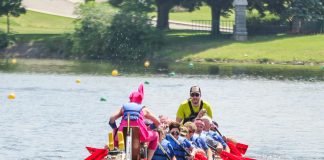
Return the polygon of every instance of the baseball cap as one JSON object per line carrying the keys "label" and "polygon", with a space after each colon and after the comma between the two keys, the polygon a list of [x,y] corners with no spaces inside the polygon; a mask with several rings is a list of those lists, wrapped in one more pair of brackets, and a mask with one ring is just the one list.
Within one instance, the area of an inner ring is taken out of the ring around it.
{"label": "baseball cap", "polygon": [[201,93],[201,90],[199,86],[192,86],[190,89],[190,93]]}

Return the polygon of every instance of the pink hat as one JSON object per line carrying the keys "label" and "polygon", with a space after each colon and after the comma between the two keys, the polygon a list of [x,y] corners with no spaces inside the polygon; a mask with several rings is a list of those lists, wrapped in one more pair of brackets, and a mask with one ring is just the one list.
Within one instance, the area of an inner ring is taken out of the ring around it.
{"label": "pink hat", "polygon": [[140,104],[141,104],[144,97],[144,88],[143,84],[140,84],[139,89],[138,87],[138,91],[135,91],[131,93],[129,97],[130,101],[130,102],[134,102]]}

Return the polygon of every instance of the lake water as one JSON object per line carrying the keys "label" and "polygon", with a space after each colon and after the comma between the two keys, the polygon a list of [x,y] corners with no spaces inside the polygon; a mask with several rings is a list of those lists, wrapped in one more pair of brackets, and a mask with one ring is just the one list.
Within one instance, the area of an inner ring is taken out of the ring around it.
{"label": "lake water", "polygon": [[[85,75],[64,75],[9,73],[0,73],[0,159],[15,160],[78,159],[83,159],[89,155],[84,146],[89,146],[101,148],[107,141],[107,134],[110,129],[107,123],[110,114],[115,111],[124,103],[128,101],[128,96],[130,92],[137,89],[139,83],[146,81],[144,102],[156,115],[163,114],[174,119],[179,104],[188,97],[190,86],[197,84],[201,86],[203,99],[211,104],[214,114],[214,118],[220,125],[220,131],[225,135],[233,137],[243,143],[249,144],[247,155],[259,159],[324,159],[324,82],[281,81],[249,78],[231,79],[204,76],[188,77],[170,77],[154,76],[132,77],[120,77]],[[16,94],[16,100],[8,100],[7,95],[12,92]],[[81,84],[75,83],[75,79],[81,79]],[[100,98],[106,98],[108,101],[100,101]]]}

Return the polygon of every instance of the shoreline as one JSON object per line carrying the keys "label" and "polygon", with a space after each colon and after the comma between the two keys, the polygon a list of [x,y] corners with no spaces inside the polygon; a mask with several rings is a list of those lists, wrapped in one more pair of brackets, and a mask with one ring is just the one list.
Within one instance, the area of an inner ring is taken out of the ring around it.
{"label": "shoreline", "polygon": [[294,80],[317,81],[324,81],[324,66],[314,66],[290,65],[253,64],[229,63],[209,63],[211,62],[204,63],[186,62],[162,63],[151,61],[151,66],[147,68],[144,67],[142,63],[135,63],[127,66],[118,64],[113,64],[107,61],[99,60],[74,60],[52,59],[15,59],[13,64],[13,59],[0,59],[0,72],[7,73],[34,73],[67,74],[79,74],[102,75],[112,76],[111,75],[112,70],[116,69],[119,71],[119,75],[123,76],[142,75],[158,75],[168,77],[173,77],[184,76],[193,77],[197,76],[202,77],[214,77],[236,78],[241,77],[262,78],[274,80]]}

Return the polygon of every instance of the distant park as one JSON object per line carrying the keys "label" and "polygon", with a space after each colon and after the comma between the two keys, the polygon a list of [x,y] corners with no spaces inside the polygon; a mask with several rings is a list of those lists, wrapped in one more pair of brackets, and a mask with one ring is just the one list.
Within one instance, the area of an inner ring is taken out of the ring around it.
{"label": "distant park", "polygon": [[[113,0],[108,3],[98,3],[92,2],[82,3],[76,8],[77,18],[72,18],[42,13],[22,8],[20,15],[10,10],[7,15],[3,11],[0,21],[2,54],[1,52],[2,63],[11,58],[19,58],[23,65],[35,59],[45,59],[95,61],[102,61],[119,65],[124,61],[133,61],[138,64],[148,60],[156,66],[152,71],[160,69],[169,72],[174,71],[185,74],[228,74],[225,70],[229,67],[235,68],[239,66],[245,68],[241,71],[247,70],[246,74],[253,74],[257,72],[268,72],[272,75],[276,67],[282,70],[295,70],[296,74],[309,70],[315,76],[323,76],[324,57],[323,32],[324,25],[320,10],[316,15],[302,15],[297,9],[298,4],[289,4],[296,7],[292,9],[284,4],[280,6],[275,6],[266,1],[261,4],[255,4],[250,2],[246,12],[247,16],[246,22],[248,37],[247,41],[236,41],[233,37],[233,31],[227,32],[223,28],[229,27],[233,30],[235,15],[232,3],[222,4],[219,15],[212,12],[215,8],[207,1],[203,3],[196,3],[189,5],[184,3],[172,4],[167,13],[163,13],[164,5],[151,3],[143,4],[132,4],[126,0],[122,2]],[[188,27],[173,27],[174,22]],[[187,66],[195,63],[195,70]],[[310,6],[304,6],[306,11]],[[266,5],[260,9],[259,5]]]}

